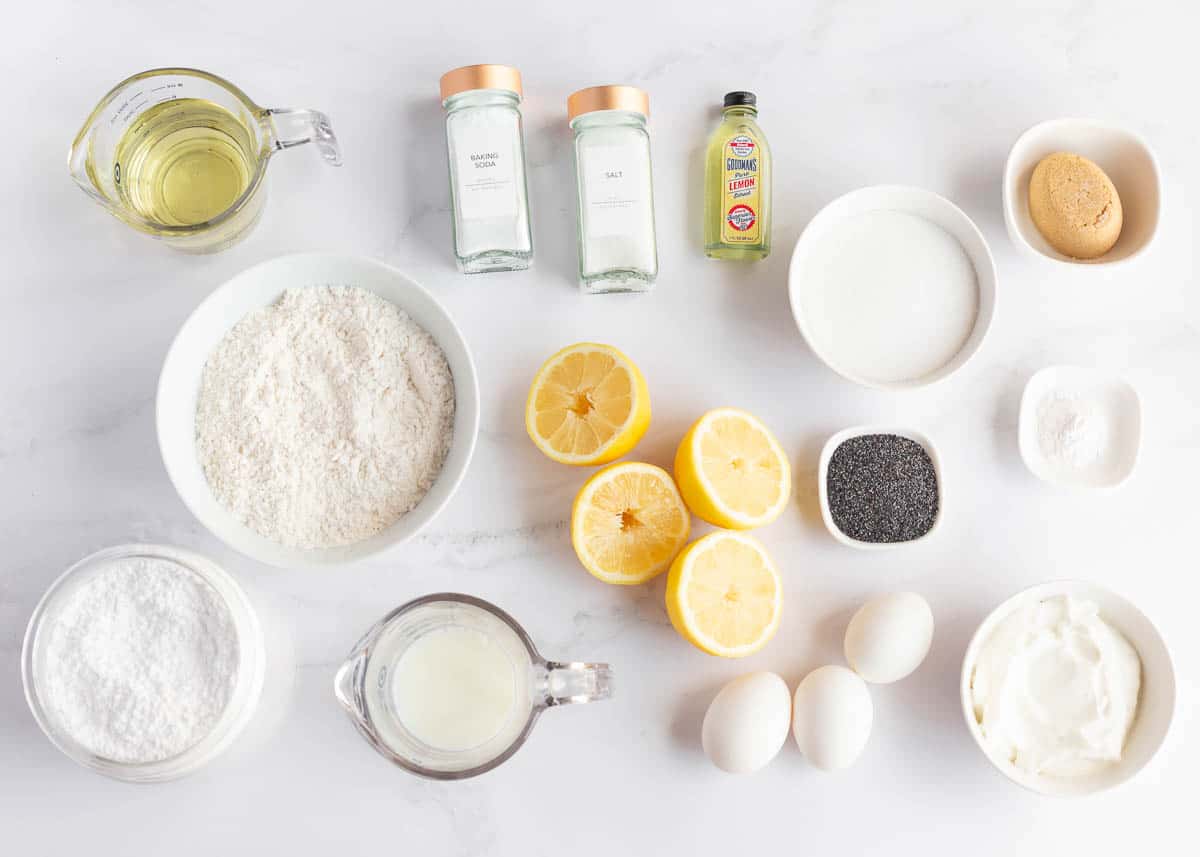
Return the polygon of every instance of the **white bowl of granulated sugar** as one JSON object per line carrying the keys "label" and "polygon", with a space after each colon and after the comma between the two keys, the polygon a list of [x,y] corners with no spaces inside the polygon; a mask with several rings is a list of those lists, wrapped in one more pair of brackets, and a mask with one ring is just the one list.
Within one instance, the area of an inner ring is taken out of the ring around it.
{"label": "white bowl of granulated sugar", "polygon": [[479,393],[475,367],[466,342],[445,308],[425,289],[394,268],[367,258],[325,254],[300,254],[273,259],[242,272],[215,290],[188,318],[167,353],[158,386],[156,412],[158,440],[166,471],[184,503],[216,537],[254,559],[279,567],[324,566],[361,560],[412,537],[433,519],[454,494],[470,463],[479,427]]}

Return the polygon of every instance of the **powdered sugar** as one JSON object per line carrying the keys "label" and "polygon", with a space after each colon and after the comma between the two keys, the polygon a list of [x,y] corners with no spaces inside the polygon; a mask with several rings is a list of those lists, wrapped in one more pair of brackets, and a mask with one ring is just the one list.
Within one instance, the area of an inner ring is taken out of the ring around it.
{"label": "powdered sugar", "polygon": [[356,287],[324,286],[287,290],[275,304],[248,314],[229,332],[210,357],[203,372],[196,416],[197,448],[206,477],[218,501],[255,532],[277,543],[300,548],[321,548],[357,542],[380,532],[411,510],[432,486],[449,450],[454,421],[454,383],[445,356],[433,338],[396,305],[370,292]]}
{"label": "powdered sugar", "polygon": [[233,616],[217,592],[195,573],[171,561],[148,557],[127,557],[107,562],[63,596],[63,601],[47,619],[39,660],[38,692],[48,715],[66,733],[95,755],[125,763],[145,763],[171,758],[193,746],[211,732],[229,703],[237,677],[240,650]]}

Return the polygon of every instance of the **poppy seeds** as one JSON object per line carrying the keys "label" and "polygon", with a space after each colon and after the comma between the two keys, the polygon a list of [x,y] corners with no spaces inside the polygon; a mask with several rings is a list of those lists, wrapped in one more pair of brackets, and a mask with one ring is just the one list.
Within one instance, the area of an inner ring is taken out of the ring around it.
{"label": "poppy seeds", "polygon": [[908,438],[890,434],[872,434],[848,438],[837,447],[830,459],[826,474],[828,504],[834,523],[842,533],[855,540],[872,543],[898,543],[920,538],[931,530],[939,514],[939,487],[933,462],[922,445]]}

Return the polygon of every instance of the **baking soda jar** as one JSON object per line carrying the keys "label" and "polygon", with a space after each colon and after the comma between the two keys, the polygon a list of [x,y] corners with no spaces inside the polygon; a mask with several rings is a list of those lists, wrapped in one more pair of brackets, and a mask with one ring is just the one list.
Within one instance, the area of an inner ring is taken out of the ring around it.
{"label": "baking soda jar", "polygon": [[445,111],[455,257],[459,268],[464,274],[528,269],[533,256],[526,179],[522,123],[519,105],[522,94],[520,74],[514,67],[488,64],[463,67],[444,74],[439,84]]}

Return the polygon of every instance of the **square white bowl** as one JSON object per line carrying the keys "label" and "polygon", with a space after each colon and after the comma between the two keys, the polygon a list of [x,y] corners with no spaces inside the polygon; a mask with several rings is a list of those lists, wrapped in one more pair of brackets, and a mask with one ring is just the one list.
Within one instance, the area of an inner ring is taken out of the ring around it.
{"label": "square white bowl", "polygon": [[[1003,205],[1007,229],[1012,242],[1029,254],[1062,264],[1079,265],[1110,265],[1132,260],[1150,247],[1157,232],[1160,210],[1160,174],[1154,153],[1143,138],[1131,131],[1091,119],[1063,118],[1043,122],[1028,129],[1017,139],[1008,156],[1003,179]],[[1067,152],[1083,156],[1099,165],[1116,187],[1123,211],[1123,226],[1116,244],[1105,254],[1095,259],[1074,259],[1052,248],[1035,225],[1029,212],[1028,189],[1033,170],[1042,159],[1056,152]]]}
{"label": "square white bowl", "polygon": [[[992,765],[1014,783],[1041,794],[1064,796],[1080,796],[1106,790],[1130,779],[1148,763],[1165,740],[1175,710],[1176,684],[1174,669],[1166,644],[1152,622],[1128,600],[1106,589],[1082,580],[1065,580],[1044,583],[1022,591],[1002,603],[984,619],[967,646],[960,677],[960,699],[967,727],[976,743]],[[1127,738],[1121,760],[1090,776],[1070,778],[1041,776],[1018,769],[1002,754],[989,747],[974,713],[971,685],[979,653],[997,626],[1012,613],[1031,602],[1066,595],[1091,601],[1098,606],[1101,618],[1124,636],[1137,652],[1141,665],[1141,684],[1135,718]]]}
{"label": "square white bowl", "polygon": [[[910,546],[926,540],[940,528],[943,519],[945,506],[945,481],[940,457],[932,441],[925,435],[912,429],[883,425],[866,425],[848,428],[834,434],[824,445],[818,463],[818,483],[819,501],[823,520],[830,534],[838,541],[847,546],[865,550],[878,550]],[[875,434],[887,434],[899,436],[916,442],[926,451],[934,468],[938,490],[938,510],[933,525],[924,535],[912,540],[901,542],[867,542],[855,539],[842,532],[833,519],[829,501],[827,478],[828,466],[835,451],[844,441],[856,437]]]}
{"label": "square white bowl", "polygon": [[[1139,397],[1131,385],[1115,375],[1096,369],[1067,366],[1052,366],[1038,371],[1028,381],[1022,396],[1018,421],[1018,443],[1021,456],[1029,470],[1043,480],[1056,485],[1090,489],[1112,488],[1124,482],[1135,469],[1141,438],[1141,406]],[[1080,469],[1056,465],[1041,450],[1038,431],[1038,413],[1040,402],[1057,393],[1078,397],[1094,404],[1098,416],[1106,423],[1109,449],[1093,462]]]}

